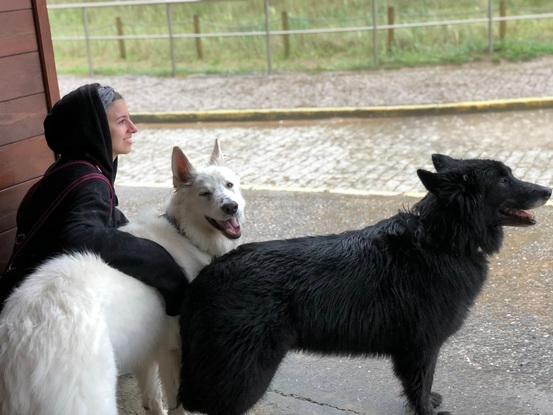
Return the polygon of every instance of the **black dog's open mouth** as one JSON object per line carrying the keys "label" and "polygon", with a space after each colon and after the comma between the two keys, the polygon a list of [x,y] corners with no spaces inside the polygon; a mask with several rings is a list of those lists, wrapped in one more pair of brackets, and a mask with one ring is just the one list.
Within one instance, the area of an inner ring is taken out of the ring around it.
{"label": "black dog's open mouth", "polygon": [[241,229],[240,224],[237,218],[235,217],[222,221],[218,221],[212,218],[206,216],[207,221],[216,229],[222,232],[227,238],[232,239],[236,239],[240,238],[241,234]]}
{"label": "black dog's open mouth", "polygon": [[502,225],[511,226],[520,226],[518,227],[530,226],[536,224],[535,218],[533,214],[524,210],[515,209],[511,208],[503,207],[499,211],[502,222]]}

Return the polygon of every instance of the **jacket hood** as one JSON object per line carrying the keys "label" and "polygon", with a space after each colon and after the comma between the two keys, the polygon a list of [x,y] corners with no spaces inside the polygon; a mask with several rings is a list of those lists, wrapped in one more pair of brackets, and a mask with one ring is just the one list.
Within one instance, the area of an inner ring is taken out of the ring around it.
{"label": "jacket hood", "polygon": [[113,161],[110,131],[106,113],[98,93],[99,83],[82,86],[66,95],[56,103],[46,117],[44,123],[45,136],[48,146],[63,160],[87,160],[98,166],[106,177],[114,183],[118,163]]}

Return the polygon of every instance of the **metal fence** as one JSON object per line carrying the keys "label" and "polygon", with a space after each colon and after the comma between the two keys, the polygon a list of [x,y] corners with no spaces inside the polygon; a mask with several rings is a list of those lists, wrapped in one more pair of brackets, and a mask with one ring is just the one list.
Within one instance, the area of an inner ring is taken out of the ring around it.
{"label": "metal fence", "polygon": [[[372,41],[373,61],[374,65],[378,65],[378,35],[380,31],[392,31],[396,29],[424,28],[445,26],[464,25],[487,25],[488,53],[492,54],[494,49],[493,38],[493,24],[499,22],[549,19],[553,19],[553,13],[528,14],[524,15],[498,16],[493,16],[493,6],[494,0],[487,0],[487,17],[475,18],[394,24],[378,24],[376,16],[378,12],[379,0],[372,0],[372,25],[349,27],[282,30],[271,30],[269,24],[269,6],[270,0],[258,0],[264,2],[264,31],[250,31],[203,33],[175,33],[172,20],[171,5],[187,3],[200,3],[206,0],[120,0],[88,3],[54,4],[48,5],[48,10],[65,9],[81,9],[83,28],[83,36],[64,36],[54,37],[53,41],[84,41],[86,45],[87,62],[90,76],[94,73],[93,62],[90,45],[90,41],[115,41],[149,39],[167,39],[169,43],[172,73],[175,77],[176,69],[174,39],[196,39],[221,37],[264,37],[266,44],[266,65],[268,74],[272,73],[272,54],[270,40],[272,36],[307,35],[355,32],[372,32]],[[132,35],[90,35],[87,14],[87,10],[94,8],[141,6],[147,5],[165,5],[168,33],[164,34]]]}

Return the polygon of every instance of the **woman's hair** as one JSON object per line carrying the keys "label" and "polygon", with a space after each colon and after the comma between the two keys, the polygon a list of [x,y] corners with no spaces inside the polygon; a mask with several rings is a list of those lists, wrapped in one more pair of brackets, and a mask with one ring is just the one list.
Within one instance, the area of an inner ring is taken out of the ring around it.
{"label": "woman's hair", "polygon": [[115,101],[119,99],[123,99],[123,97],[116,91],[111,87],[109,86],[99,86],[98,89],[98,94],[103,104],[105,110]]}

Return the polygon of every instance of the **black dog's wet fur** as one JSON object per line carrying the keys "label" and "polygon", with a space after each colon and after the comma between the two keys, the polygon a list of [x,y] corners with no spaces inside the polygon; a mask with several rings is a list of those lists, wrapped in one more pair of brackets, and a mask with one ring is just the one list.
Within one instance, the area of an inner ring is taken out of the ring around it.
{"label": "black dog's wet fur", "polygon": [[551,190],[515,179],[508,168],[499,162],[488,160],[457,160],[434,154],[433,160],[438,173],[419,170],[418,174],[429,193],[409,211],[400,213],[365,229],[340,234],[247,244],[222,257],[204,269],[192,284],[181,316],[181,331],[183,342],[180,399],[186,409],[216,415],[236,415],[247,411],[263,396],[282,359],[290,349],[329,354],[380,356],[390,357],[409,404],[418,415],[433,415],[442,398],[431,391],[435,367],[440,348],[447,338],[460,328],[485,280],[487,272],[487,256],[499,251],[503,237],[502,225],[512,220],[499,213],[499,207],[527,209],[546,203]]}

